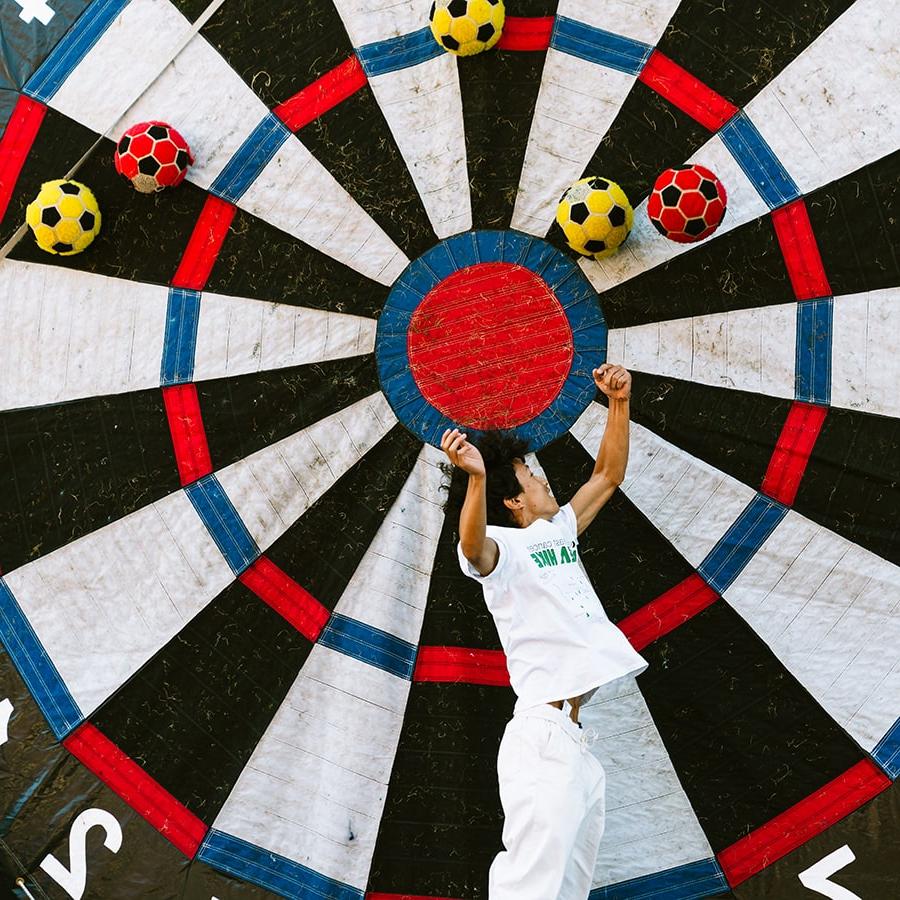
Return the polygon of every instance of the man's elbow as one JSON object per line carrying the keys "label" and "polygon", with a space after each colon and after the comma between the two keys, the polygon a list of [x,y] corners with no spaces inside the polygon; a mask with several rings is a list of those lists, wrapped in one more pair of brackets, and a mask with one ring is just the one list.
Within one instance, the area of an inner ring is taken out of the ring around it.
{"label": "man's elbow", "polygon": [[605,484],[615,488],[621,486],[625,478],[625,472],[621,470],[613,470],[603,469],[593,477]]}

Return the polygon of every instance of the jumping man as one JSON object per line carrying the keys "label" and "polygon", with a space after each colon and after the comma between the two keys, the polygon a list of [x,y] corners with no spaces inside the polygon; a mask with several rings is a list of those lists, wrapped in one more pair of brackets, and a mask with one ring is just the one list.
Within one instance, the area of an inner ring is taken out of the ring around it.
{"label": "jumping man", "polygon": [[497,432],[487,433],[476,448],[459,429],[444,431],[441,446],[453,464],[468,473],[468,487],[460,515],[458,555],[463,572],[481,584],[503,648],[516,701],[513,717],[505,728],[498,755],[499,794],[505,817],[502,838],[505,849],[494,858],[489,875],[489,900],[587,900],[605,819],[605,772],[588,748],[578,720],[579,709],[601,685],[644,670],[647,664],[609,620],[579,561],[577,540],[624,479],[628,455],[631,376],[623,367],[605,364],[592,372],[596,385],[609,399],[609,415],[593,472],[568,503],[560,508],[545,480],[534,475],[524,460],[528,449],[523,442]]}

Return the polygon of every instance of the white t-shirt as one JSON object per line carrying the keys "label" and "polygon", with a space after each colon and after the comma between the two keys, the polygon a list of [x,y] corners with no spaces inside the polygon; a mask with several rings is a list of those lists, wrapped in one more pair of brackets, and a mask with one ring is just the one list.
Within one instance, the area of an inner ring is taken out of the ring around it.
{"label": "white t-shirt", "polygon": [[481,576],[463,555],[461,544],[456,545],[462,572],[481,583],[488,609],[492,615],[506,656],[512,687],[517,696],[515,711],[557,700],[582,696],[583,702],[600,686],[621,677],[645,671],[648,664],[607,616],[581,564],[578,553],[576,516],[569,502],[550,520],[540,518],[525,528],[487,526],[486,535],[496,541],[500,552],[497,566],[488,576]]}

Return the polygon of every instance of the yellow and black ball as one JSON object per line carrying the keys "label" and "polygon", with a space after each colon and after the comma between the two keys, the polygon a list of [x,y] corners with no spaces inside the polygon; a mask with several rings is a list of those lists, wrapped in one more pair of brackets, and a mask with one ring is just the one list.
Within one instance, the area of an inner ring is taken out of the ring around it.
{"label": "yellow and black ball", "polygon": [[633,210],[627,197],[619,185],[605,178],[592,176],[577,181],[565,192],[557,208],[556,219],[564,233],[568,244],[579,253],[601,259],[611,256],[626,239],[633,225]]}
{"label": "yellow and black ball", "polygon": [[101,215],[97,201],[92,191],[82,183],[73,180],[59,179],[43,183],[37,196],[26,208],[26,220],[32,231],[39,247],[49,253],[70,256],[82,252],[93,240],[100,231]]}
{"label": "yellow and black ball", "polygon": [[472,55],[491,48],[500,40],[505,17],[504,0],[436,0],[431,4],[430,23],[432,34],[446,51],[460,56]]}

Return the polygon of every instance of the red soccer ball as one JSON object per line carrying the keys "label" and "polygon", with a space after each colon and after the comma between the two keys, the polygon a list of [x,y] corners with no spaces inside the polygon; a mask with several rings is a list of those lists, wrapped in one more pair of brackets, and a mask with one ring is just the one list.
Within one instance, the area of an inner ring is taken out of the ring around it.
{"label": "red soccer ball", "polygon": [[657,178],[648,202],[647,210],[650,220],[659,232],[668,239],[681,243],[700,241],[713,233],[722,221],[726,210],[727,198],[725,188],[713,172],[701,165],[693,164],[666,169]]}
{"label": "red soccer ball", "polygon": [[158,121],[137,123],[127,129],[117,143],[114,159],[116,170],[131,181],[137,191],[149,193],[176,186],[184,180],[189,166],[194,161],[187,143],[178,131],[166,123]]}

